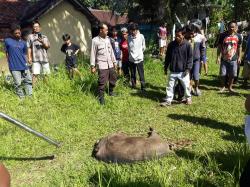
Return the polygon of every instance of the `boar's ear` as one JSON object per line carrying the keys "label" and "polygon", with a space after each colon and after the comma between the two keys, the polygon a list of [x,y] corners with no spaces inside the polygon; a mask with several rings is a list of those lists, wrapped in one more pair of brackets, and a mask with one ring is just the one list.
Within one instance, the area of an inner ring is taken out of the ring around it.
{"label": "boar's ear", "polygon": [[154,130],[152,127],[149,128],[148,137],[152,136],[155,131]]}
{"label": "boar's ear", "polygon": [[169,146],[170,151],[171,150],[175,150],[177,148],[176,145],[177,144],[170,143]]}
{"label": "boar's ear", "polygon": [[94,145],[95,149],[97,147],[100,141],[100,139],[96,141]]}

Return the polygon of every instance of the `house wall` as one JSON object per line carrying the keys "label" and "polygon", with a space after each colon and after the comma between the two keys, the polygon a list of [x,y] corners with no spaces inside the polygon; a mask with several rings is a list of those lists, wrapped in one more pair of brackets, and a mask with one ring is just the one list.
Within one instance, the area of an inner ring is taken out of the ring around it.
{"label": "house wall", "polygon": [[49,50],[48,49],[49,59],[51,64],[59,64],[63,62],[65,57],[61,52],[60,49],[63,43],[62,39],[62,35],[67,33],[71,35],[72,41],[80,46],[82,52],[86,55],[90,55],[91,41],[92,38],[91,33],[91,25],[86,16],[81,12],[75,9],[74,6],[65,0],[52,10],[50,11],[39,19],[40,25],[41,23],[42,30],[41,32],[47,36],[50,42],[51,46]]}

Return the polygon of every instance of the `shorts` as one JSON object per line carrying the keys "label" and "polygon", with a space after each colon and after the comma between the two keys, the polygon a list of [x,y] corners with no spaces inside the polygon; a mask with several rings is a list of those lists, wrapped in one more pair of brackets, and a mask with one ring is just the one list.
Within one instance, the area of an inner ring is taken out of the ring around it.
{"label": "shorts", "polygon": [[67,70],[74,69],[72,68],[77,68],[77,63],[73,62],[66,62],[65,65]]}
{"label": "shorts", "polygon": [[204,55],[203,64],[206,64],[208,60],[208,58],[209,57],[205,56]]}
{"label": "shorts", "polygon": [[33,62],[32,65],[32,73],[36,75],[42,74],[41,73],[45,75],[46,74],[50,74],[50,67],[48,62]]}
{"label": "shorts", "polygon": [[245,60],[244,63],[244,65],[242,75],[244,79],[249,79],[250,77],[250,61]]}
{"label": "shorts", "polygon": [[166,47],[167,43],[168,42],[164,39],[159,39],[159,47],[161,48],[162,47]]}
{"label": "shorts", "polygon": [[189,77],[193,80],[198,81],[200,77],[200,67],[201,65],[200,60],[195,60],[194,59],[193,64],[191,71],[191,76]]}
{"label": "shorts", "polygon": [[237,66],[237,61],[228,61],[230,62],[224,61],[222,59],[220,67],[220,76],[224,77],[225,76],[229,75],[230,76],[236,77],[237,75],[237,70],[238,64]]}
{"label": "shorts", "polygon": [[115,67],[122,68],[122,61],[120,60],[116,60],[115,65],[117,66]]}

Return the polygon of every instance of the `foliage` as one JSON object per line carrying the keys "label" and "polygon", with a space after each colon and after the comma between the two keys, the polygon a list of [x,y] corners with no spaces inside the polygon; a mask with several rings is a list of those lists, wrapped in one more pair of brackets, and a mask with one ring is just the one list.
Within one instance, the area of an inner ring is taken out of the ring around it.
{"label": "foliage", "polygon": [[229,20],[233,18],[236,20],[249,20],[250,16],[250,0],[199,0],[195,1],[191,0],[154,0],[150,1],[140,0],[135,0],[131,1],[127,0],[102,0],[104,1],[96,0],[81,0],[85,3],[90,7],[94,8],[103,9],[110,9],[115,11],[121,13],[129,12],[129,15],[132,20],[138,19],[139,20],[154,22],[158,23],[165,20],[171,24],[175,21],[175,13],[184,21],[195,17],[196,12],[200,9],[205,9],[210,11],[210,17],[212,17],[212,23],[215,19],[216,22],[223,17],[224,19]]}
{"label": "foliage", "polygon": [[4,48],[2,43],[0,41],[0,57],[1,59],[4,55],[5,57],[4,50],[3,48]]}

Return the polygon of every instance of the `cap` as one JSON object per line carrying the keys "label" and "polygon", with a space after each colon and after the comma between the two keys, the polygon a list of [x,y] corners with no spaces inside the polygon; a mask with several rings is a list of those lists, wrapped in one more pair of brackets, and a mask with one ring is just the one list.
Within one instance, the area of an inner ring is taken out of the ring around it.
{"label": "cap", "polygon": [[121,28],[121,32],[128,32],[128,29],[126,27],[122,27],[124,28]]}

